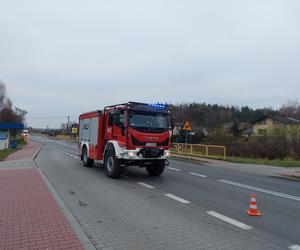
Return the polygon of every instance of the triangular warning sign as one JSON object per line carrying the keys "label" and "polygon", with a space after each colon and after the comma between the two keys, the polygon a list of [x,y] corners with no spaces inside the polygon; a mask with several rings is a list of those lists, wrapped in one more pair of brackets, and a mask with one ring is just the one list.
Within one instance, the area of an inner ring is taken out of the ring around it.
{"label": "triangular warning sign", "polygon": [[187,121],[185,121],[184,126],[183,124],[182,130],[188,131],[192,131],[192,128],[189,122]]}

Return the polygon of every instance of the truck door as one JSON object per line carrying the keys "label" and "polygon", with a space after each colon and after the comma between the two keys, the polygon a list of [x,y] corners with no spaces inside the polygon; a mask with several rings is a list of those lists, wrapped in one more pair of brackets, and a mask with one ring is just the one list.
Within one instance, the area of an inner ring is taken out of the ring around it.
{"label": "truck door", "polygon": [[115,110],[109,114],[108,127],[110,131],[111,129],[111,139],[117,140],[121,145],[126,146],[126,118],[125,120],[126,112],[123,110]]}

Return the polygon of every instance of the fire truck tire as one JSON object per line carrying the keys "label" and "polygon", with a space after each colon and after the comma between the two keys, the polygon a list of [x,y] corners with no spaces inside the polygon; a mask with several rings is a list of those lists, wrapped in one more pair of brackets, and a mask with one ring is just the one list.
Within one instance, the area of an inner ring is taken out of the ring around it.
{"label": "fire truck tire", "polygon": [[105,154],[104,165],[107,176],[111,178],[119,178],[122,174],[122,168],[119,163],[115,155],[115,151],[113,147],[114,146],[109,146]]}
{"label": "fire truck tire", "polygon": [[87,152],[87,148],[85,147],[83,147],[82,151],[82,155],[83,165],[86,167],[92,167],[94,163],[94,160],[93,160],[89,158],[88,157]]}
{"label": "fire truck tire", "polygon": [[146,169],[149,175],[152,176],[158,176],[162,174],[164,170],[165,166],[165,162],[163,161],[159,161],[157,162],[156,162],[151,165],[146,167]]}

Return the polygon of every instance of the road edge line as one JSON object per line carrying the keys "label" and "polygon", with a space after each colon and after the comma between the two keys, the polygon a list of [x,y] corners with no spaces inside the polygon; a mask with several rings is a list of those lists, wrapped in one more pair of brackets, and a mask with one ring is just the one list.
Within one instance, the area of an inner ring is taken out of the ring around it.
{"label": "road edge line", "polygon": [[61,197],[57,192],[46,175],[43,172],[40,168],[37,168],[37,169],[41,176],[48,189],[51,193],[58,204],[64,215],[69,223],[75,234],[78,238],[82,245],[84,249],[87,249],[92,250],[90,249],[96,250],[95,246],[93,244],[81,227],[66,205],[65,204]]}
{"label": "road edge line", "polygon": [[241,183],[230,181],[222,179],[218,179],[217,181],[230,185],[244,188],[257,191],[260,192],[280,197],[287,199],[294,200],[299,202],[300,201],[300,197],[283,193],[262,188],[249,185]]}

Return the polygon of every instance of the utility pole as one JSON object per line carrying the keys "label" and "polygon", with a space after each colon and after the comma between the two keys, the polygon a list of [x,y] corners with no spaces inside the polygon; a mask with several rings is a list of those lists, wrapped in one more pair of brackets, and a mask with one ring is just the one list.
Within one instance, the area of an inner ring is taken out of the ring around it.
{"label": "utility pole", "polygon": [[67,116],[68,120],[67,125],[67,131],[66,131],[68,135],[69,133],[69,128],[70,116]]}

